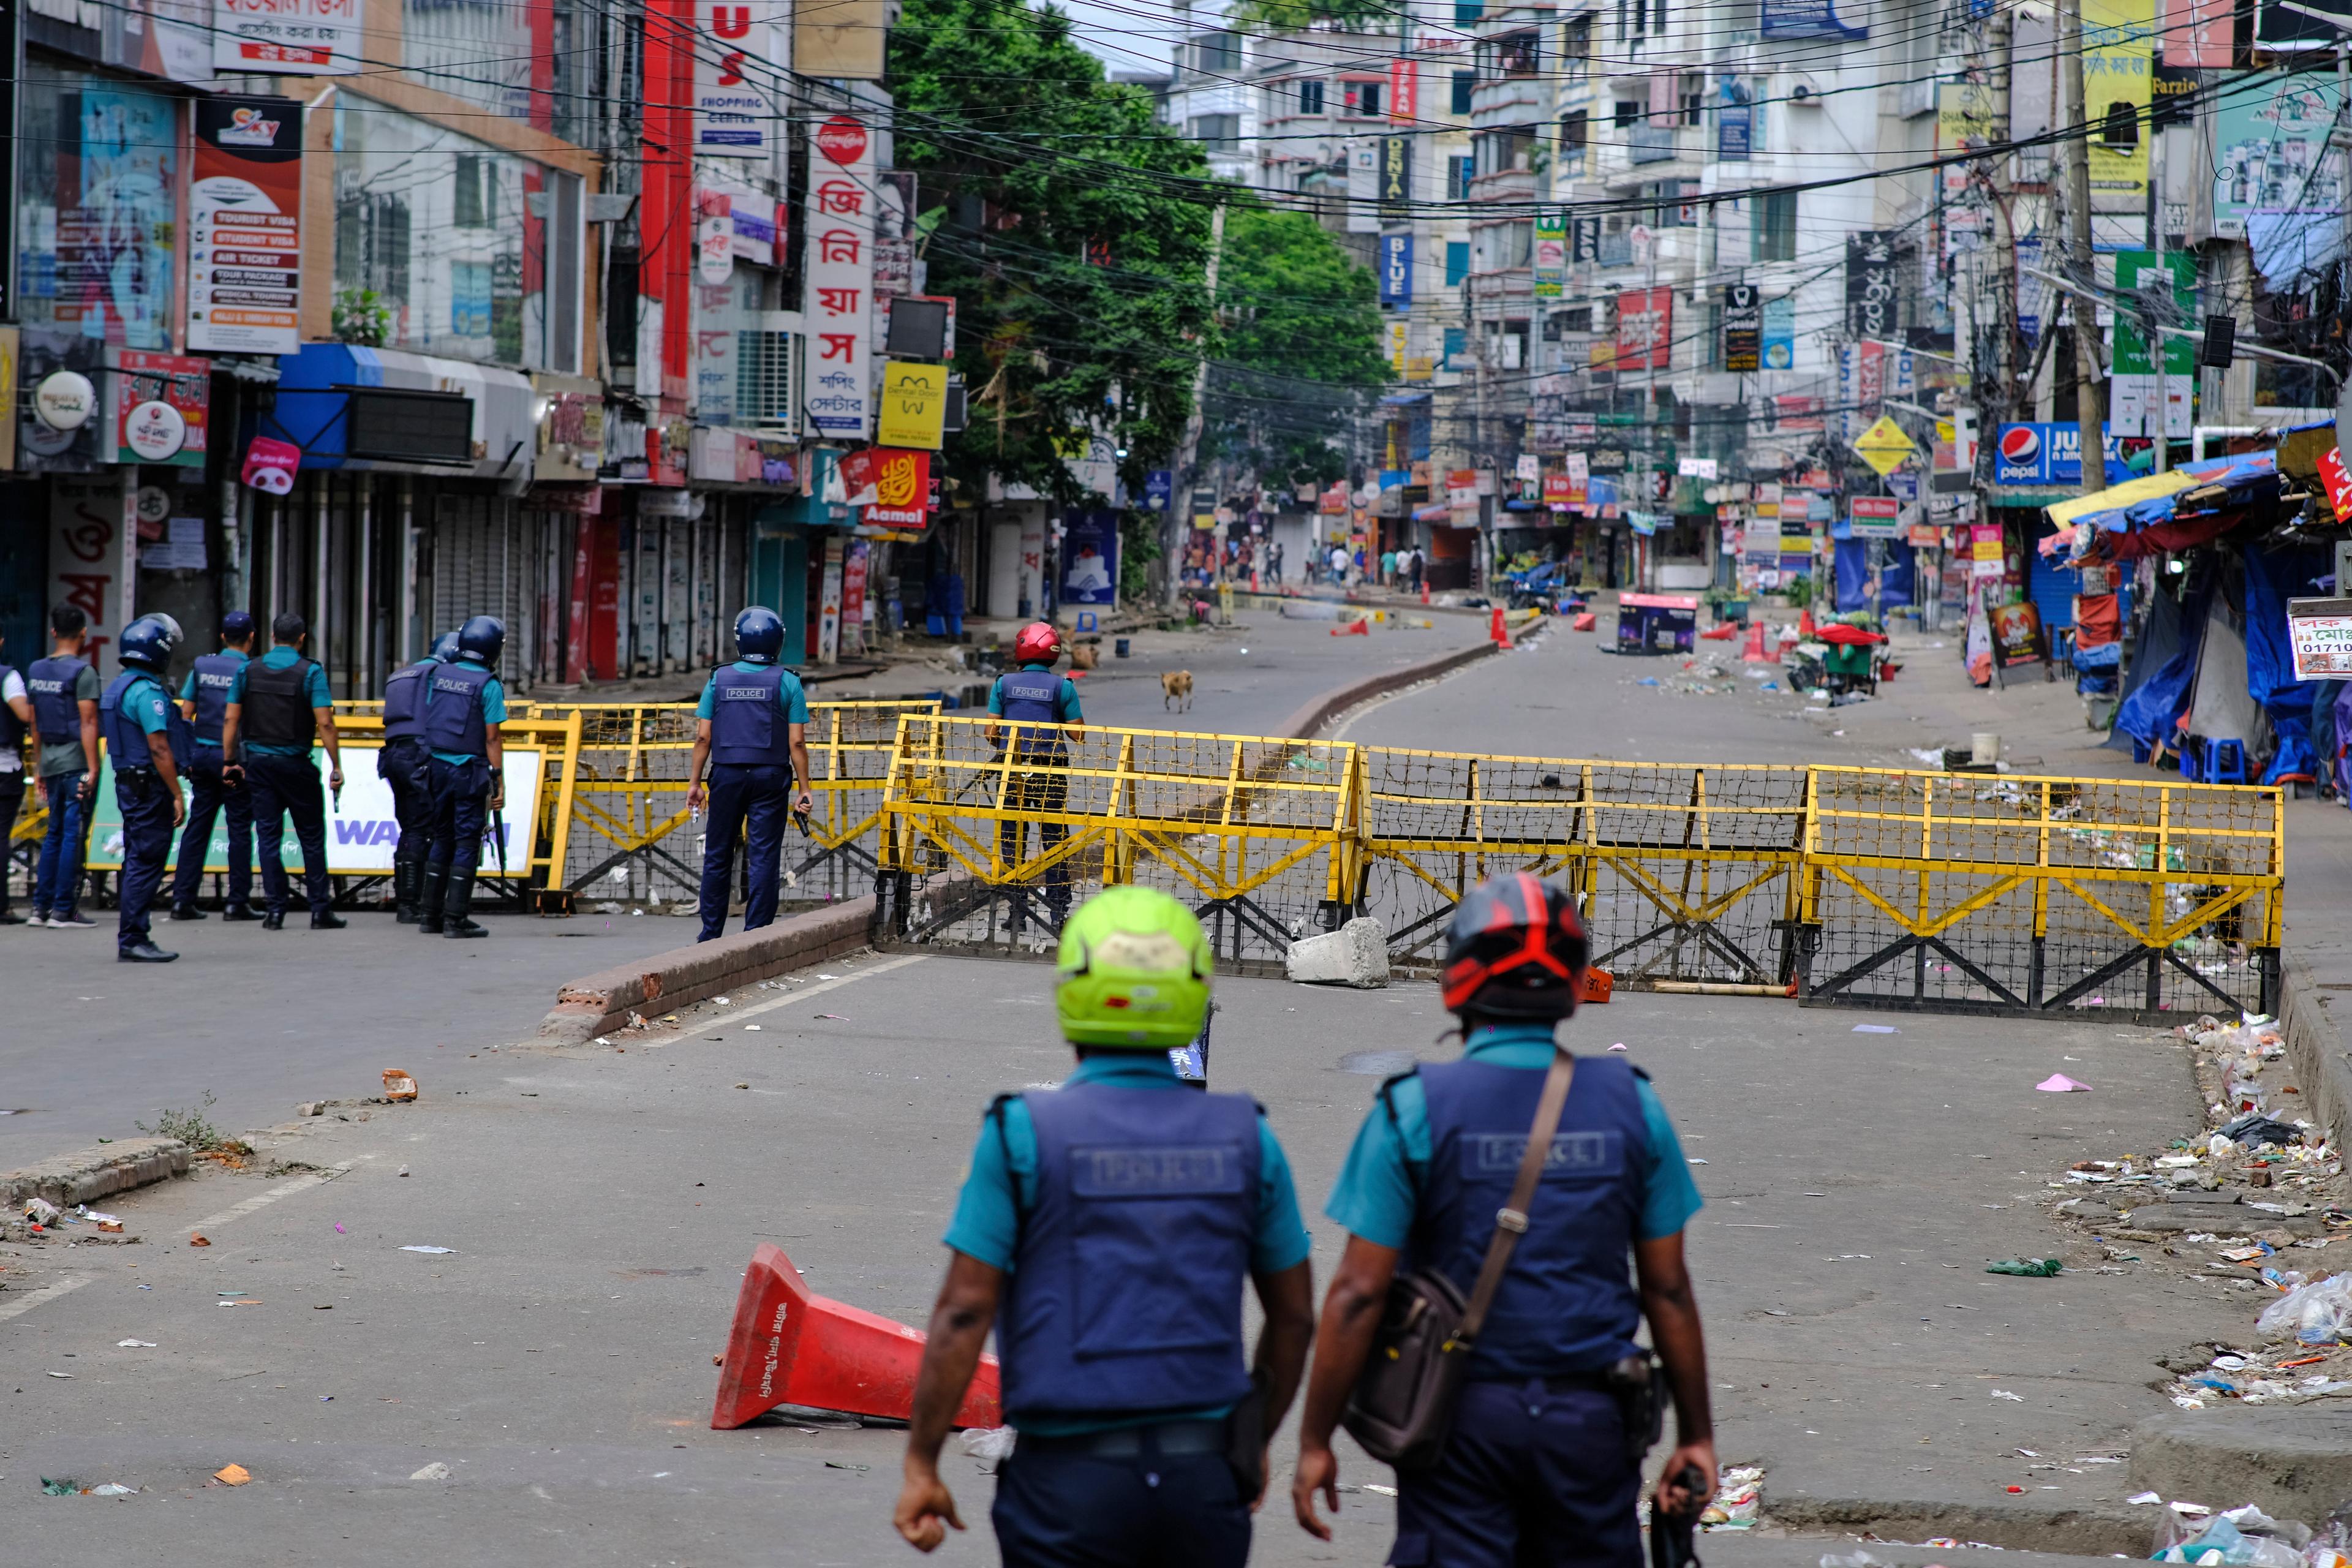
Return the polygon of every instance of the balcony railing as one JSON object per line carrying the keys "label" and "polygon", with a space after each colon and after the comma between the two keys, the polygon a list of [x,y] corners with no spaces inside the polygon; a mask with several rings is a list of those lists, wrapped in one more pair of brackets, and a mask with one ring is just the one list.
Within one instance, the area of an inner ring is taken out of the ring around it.
{"label": "balcony railing", "polygon": [[1538,196],[1538,175],[1528,170],[1514,169],[1473,177],[1469,185],[1470,199],[1475,202],[1512,201],[1532,201]]}
{"label": "balcony railing", "polygon": [[1671,161],[1680,153],[1679,127],[1636,123],[1628,130],[1628,162],[1636,166]]}

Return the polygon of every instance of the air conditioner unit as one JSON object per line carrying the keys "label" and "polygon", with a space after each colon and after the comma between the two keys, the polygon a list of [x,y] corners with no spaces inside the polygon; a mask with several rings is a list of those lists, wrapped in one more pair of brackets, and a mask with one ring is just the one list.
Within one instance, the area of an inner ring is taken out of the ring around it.
{"label": "air conditioner unit", "polygon": [[1797,72],[1790,75],[1785,97],[1792,106],[1820,107],[1822,97],[1822,89],[1815,79],[1806,73]]}
{"label": "air conditioner unit", "polygon": [[794,373],[794,333],[778,331],[747,330],[737,332],[737,417],[781,435],[796,436],[800,426],[798,379]]}

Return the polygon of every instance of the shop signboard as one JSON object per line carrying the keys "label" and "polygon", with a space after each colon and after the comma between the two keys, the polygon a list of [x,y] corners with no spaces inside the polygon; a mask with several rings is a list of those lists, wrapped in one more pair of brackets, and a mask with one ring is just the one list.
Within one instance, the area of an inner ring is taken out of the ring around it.
{"label": "shop signboard", "polygon": [[2352,597],[2290,599],[2286,606],[2295,680],[2352,680]]}
{"label": "shop signboard", "polygon": [[291,355],[300,347],[302,105],[289,98],[201,97],[194,100],[194,128],[188,208],[190,229],[187,346],[199,351]]}
{"label": "shop signboard", "polygon": [[872,416],[871,292],[875,231],[875,148],[869,126],[858,116],[844,112],[831,115],[813,133],[805,229],[806,319],[811,351],[807,362],[805,402],[814,432],[823,437],[860,440],[867,435]]}

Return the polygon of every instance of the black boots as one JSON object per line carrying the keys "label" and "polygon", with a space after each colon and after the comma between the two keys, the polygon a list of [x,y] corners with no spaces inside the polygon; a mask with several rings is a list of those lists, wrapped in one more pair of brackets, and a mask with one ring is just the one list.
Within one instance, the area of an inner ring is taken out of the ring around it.
{"label": "black boots", "polygon": [[444,907],[448,880],[447,865],[426,863],[420,868],[417,927],[425,934],[444,934]]}
{"label": "black boots", "polygon": [[316,930],[335,930],[343,929],[349,924],[345,919],[328,910],[312,910],[310,920],[310,928]]}
{"label": "black boots", "polygon": [[396,910],[396,923],[406,925],[418,924],[421,918],[420,908],[425,862],[421,859],[394,859],[394,879]]}
{"label": "black boots", "polygon": [[227,922],[253,921],[265,919],[262,912],[255,910],[249,903],[232,902],[225,908],[222,918]]}
{"label": "black boots", "polygon": [[488,929],[470,919],[470,908],[477,872],[471,868],[463,869],[450,868],[447,877],[445,910],[443,917],[443,935],[454,939],[485,938],[488,933]]}

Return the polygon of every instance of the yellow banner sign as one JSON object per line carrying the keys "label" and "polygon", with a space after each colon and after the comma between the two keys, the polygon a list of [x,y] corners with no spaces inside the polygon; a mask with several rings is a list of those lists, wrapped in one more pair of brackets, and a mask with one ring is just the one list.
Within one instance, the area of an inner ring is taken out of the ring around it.
{"label": "yellow banner sign", "polygon": [[1878,474],[1886,475],[1917,452],[1916,445],[1899,425],[1889,416],[1883,416],[1853,442],[1853,448]]}
{"label": "yellow banner sign", "polygon": [[948,387],[948,368],[944,364],[891,361],[886,363],[876,442],[880,446],[940,450],[943,442],[943,425]]}

